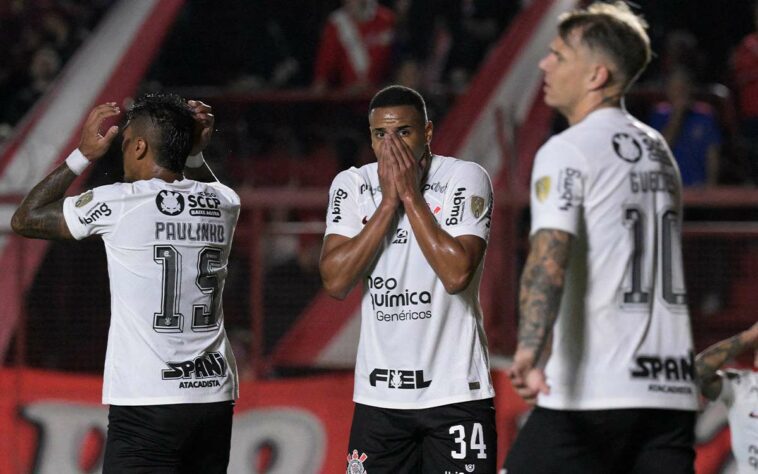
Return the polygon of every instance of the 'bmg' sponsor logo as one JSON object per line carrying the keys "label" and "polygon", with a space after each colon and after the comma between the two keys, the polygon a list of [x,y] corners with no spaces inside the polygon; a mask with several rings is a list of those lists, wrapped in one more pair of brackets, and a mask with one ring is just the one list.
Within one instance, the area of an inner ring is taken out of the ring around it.
{"label": "'bmg' sponsor logo", "polygon": [[560,171],[562,172],[559,177],[559,186],[558,190],[560,194],[559,198],[561,201],[561,205],[558,209],[565,211],[571,208],[574,204],[574,198],[576,182],[574,181],[581,178],[581,171],[568,167]]}
{"label": "'bmg' sponsor logo", "polygon": [[333,199],[331,215],[333,216],[332,221],[334,223],[338,223],[342,220],[341,209],[341,204],[342,200],[348,197],[348,193],[339,187],[336,191]]}
{"label": "'bmg' sponsor logo", "polygon": [[430,386],[433,380],[425,380],[425,378],[423,370],[407,370],[391,369],[375,368],[371,373],[369,378],[371,386],[377,387],[377,383],[381,383],[382,387],[386,384],[387,388],[402,389],[422,389]]}
{"label": "'bmg' sponsor logo", "polygon": [[210,352],[202,355],[194,359],[180,362],[168,362],[167,365],[171,368],[162,370],[162,378],[165,380],[190,379],[201,379],[221,377],[226,376],[227,370],[227,364],[223,356],[218,352]]}
{"label": "'bmg' sponsor logo", "polygon": [[456,189],[453,200],[453,207],[449,217],[445,221],[445,225],[457,225],[461,220],[463,216],[464,208],[465,198],[463,194],[466,189],[465,187],[461,187]]}
{"label": "'bmg' sponsor logo", "polygon": [[83,224],[91,224],[99,219],[104,216],[110,216],[112,212],[106,203],[103,203],[96,207],[95,207],[88,212],[86,216],[77,218]]}

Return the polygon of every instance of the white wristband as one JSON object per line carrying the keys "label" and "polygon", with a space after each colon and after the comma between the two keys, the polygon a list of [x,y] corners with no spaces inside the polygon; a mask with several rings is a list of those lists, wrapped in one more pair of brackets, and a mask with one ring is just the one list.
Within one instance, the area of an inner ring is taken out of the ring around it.
{"label": "white wristband", "polygon": [[91,164],[91,161],[86,158],[81,152],[78,148],[72,151],[65,161],[67,165],[75,175],[81,175],[84,170]]}
{"label": "white wristband", "polygon": [[200,152],[195,155],[189,155],[185,162],[185,167],[194,168],[199,168],[205,163],[203,154]]}

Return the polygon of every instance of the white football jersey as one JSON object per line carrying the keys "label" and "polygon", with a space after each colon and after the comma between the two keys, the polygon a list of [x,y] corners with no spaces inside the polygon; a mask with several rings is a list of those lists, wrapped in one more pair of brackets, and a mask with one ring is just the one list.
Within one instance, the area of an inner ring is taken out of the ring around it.
{"label": "white football jersey", "polygon": [[670,151],[661,135],[617,107],[595,110],[582,121],[550,139],[538,152],[533,169],[531,187],[532,234],[541,229],[557,229],[574,235],[559,315],[554,328],[552,354],[545,369],[551,394],[538,396],[539,406],[556,409],[662,408],[690,410],[698,409],[698,397],[694,377],[694,353],[682,266],[681,243],[681,179]]}
{"label": "white football jersey", "polygon": [[106,249],[111,292],[111,317],[104,372],[103,403],[118,405],[145,405],[216,402],[238,398],[238,385],[236,363],[224,329],[222,297],[232,239],[240,208],[239,198],[233,190],[219,183],[202,183],[187,179],[170,183],[157,179],[130,183],[120,183],[98,187],[64,201],[64,215],[71,233],[77,240],[96,234],[101,235]]}
{"label": "white football jersey", "polygon": [[[425,408],[493,397],[494,393],[490,375],[487,349],[479,300],[479,286],[482,269],[481,263],[468,288],[455,295],[449,294],[421,251],[406,215],[399,210],[397,225],[386,235],[376,260],[363,281],[362,318],[355,373],[354,402],[373,406],[403,409]],[[452,236],[473,235],[488,240],[492,206],[491,182],[485,170],[475,163],[434,155],[423,191],[424,198],[440,226]],[[377,209],[382,198],[376,162],[357,169],[352,168],[337,175],[331,185],[326,234],[337,234],[352,238],[358,234]]]}
{"label": "white football jersey", "polygon": [[758,472],[758,372],[747,370],[729,370],[721,373],[722,377],[722,390],[717,400],[725,404],[728,409],[728,418],[731,435],[732,450],[737,464],[739,474]]}

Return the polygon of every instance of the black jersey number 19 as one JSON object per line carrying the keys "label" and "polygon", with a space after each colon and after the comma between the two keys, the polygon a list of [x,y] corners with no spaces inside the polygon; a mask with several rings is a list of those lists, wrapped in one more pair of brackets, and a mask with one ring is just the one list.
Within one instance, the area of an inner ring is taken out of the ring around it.
{"label": "black jersey number 19", "polygon": [[[182,260],[182,254],[170,245],[159,245],[154,247],[154,261],[163,267],[162,281],[161,312],[154,313],[153,328],[156,332],[183,332],[184,324],[184,317],[180,311]],[[217,316],[215,312],[216,305],[219,294],[217,277],[213,271],[221,263],[221,250],[213,247],[204,247],[199,251],[197,259],[197,274],[195,282],[202,293],[210,298],[209,305],[199,304],[193,305],[191,330],[195,332],[213,331],[218,327]]]}

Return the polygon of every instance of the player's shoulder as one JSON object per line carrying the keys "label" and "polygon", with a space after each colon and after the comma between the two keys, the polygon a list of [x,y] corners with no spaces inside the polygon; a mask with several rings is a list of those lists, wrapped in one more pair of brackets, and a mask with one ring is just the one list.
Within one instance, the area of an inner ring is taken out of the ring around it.
{"label": "player's shoulder", "polygon": [[378,166],[376,162],[358,167],[352,167],[339,172],[332,181],[333,185],[347,185],[351,184],[358,185],[367,183],[378,179]]}
{"label": "player's shoulder", "polygon": [[740,384],[745,380],[751,378],[752,372],[745,370],[730,368],[721,370],[719,372],[723,379],[735,384]]}
{"label": "player's shoulder", "polygon": [[438,155],[434,155],[434,159],[437,163],[433,162],[432,167],[436,169],[439,173],[455,178],[484,178],[489,179],[489,173],[478,163],[453,157]]}
{"label": "player's shoulder", "polygon": [[213,189],[218,195],[223,197],[227,200],[233,205],[240,205],[240,198],[236,191],[235,191],[230,187],[218,181],[211,181],[213,182],[204,183],[198,182],[199,187],[204,187]]}
{"label": "player's shoulder", "polygon": [[130,183],[113,183],[110,184],[98,186],[87,191],[80,196],[80,200],[107,201],[117,200],[125,197],[134,194],[134,190]]}

